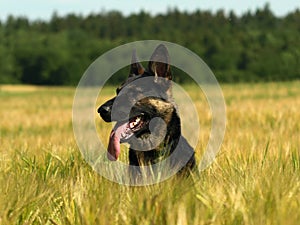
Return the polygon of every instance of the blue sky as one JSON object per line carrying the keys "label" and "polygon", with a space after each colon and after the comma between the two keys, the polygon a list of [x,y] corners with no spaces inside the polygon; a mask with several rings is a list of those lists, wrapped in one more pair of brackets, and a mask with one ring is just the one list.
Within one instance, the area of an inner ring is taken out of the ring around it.
{"label": "blue sky", "polygon": [[282,16],[291,11],[293,11],[297,8],[300,8],[300,0],[253,0],[249,1],[235,0],[154,0],[149,1],[141,0],[105,0],[107,1],[99,0],[0,0],[0,18],[2,21],[6,19],[9,14],[26,16],[31,19],[42,19],[46,20],[50,18],[54,11],[57,11],[59,15],[64,15],[68,13],[74,12],[78,14],[86,15],[92,12],[96,13],[102,11],[118,10],[127,15],[133,12],[138,12],[142,9],[153,14],[164,12],[169,8],[176,7],[181,10],[193,11],[196,9],[207,10],[211,10],[214,12],[219,9],[224,9],[227,13],[229,10],[233,10],[239,15],[248,10],[255,11],[256,8],[262,8],[269,1],[271,10],[278,16]]}

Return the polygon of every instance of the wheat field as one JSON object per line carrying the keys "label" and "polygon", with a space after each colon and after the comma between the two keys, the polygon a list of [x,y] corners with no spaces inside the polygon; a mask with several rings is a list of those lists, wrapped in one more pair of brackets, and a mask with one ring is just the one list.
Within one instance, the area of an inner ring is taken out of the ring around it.
{"label": "wheat field", "polygon": [[[183,180],[175,177],[164,182],[144,187],[129,187],[114,183],[100,176],[84,161],[74,139],[72,124],[72,104],[75,88],[66,87],[0,86],[0,211],[0,224],[55,224],[95,224],[99,225],[124,224],[165,224],[176,225],[240,224],[267,225],[282,224],[286,225],[299,224],[300,216],[300,81],[282,83],[221,85],[226,102],[227,120],[226,133],[222,147],[214,163],[200,174],[200,178]],[[184,87],[192,98],[200,115],[201,133],[196,150],[199,159],[207,141],[210,128],[210,114],[204,98],[192,84]],[[104,124],[99,117],[99,136],[107,139],[111,125]],[[105,87],[103,99],[107,99],[115,94],[112,87]]]}

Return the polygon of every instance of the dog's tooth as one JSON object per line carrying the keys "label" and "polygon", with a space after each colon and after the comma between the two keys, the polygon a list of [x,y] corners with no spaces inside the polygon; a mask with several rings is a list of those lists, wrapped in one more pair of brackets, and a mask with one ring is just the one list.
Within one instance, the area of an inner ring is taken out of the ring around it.
{"label": "dog's tooth", "polygon": [[135,127],[140,123],[141,119],[140,117],[136,117],[135,120],[129,123],[129,126],[131,129]]}

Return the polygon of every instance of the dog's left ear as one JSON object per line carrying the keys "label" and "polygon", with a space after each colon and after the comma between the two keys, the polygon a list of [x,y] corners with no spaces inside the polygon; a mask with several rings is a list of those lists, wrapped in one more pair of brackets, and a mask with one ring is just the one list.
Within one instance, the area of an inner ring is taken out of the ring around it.
{"label": "dog's left ear", "polygon": [[139,75],[143,74],[145,70],[142,65],[138,60],[136,54],[136,50],[134,50],[132,54],[132,57],[130,69],[129,77],[131,77],[135,75]]}
{"label": "dog's left ear", "polygon": [[152,55],[149,62],[148,67],[149,71],[153,73],[156,76],[165,78],[169,80],[172,80],[172,75],[169,62],[169,54],[167,48],[162,44],[160,44],[155,50]]}

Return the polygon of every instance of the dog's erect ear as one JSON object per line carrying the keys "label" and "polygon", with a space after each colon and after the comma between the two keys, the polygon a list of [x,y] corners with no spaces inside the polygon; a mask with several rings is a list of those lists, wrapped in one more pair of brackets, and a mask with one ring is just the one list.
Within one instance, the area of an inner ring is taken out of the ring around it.
{"label": "dog's erect ear", "polygon": [[143,74],[145,70],[142,65],[138,60],[136,54],[136,50],[134,50],[132,54],[132,57],[130,69],[129,77],[131,77],[135,75],[139,75]]}
{"label": "dog's erect ear", "polygon": [[149,62],[148,67],[149,71],[153,73],[154,75],[159,77],[163,77],[169,80],[172,80],[172,76],[170,67],[169,62],[169,54],[167,48],[162,44],[160,44],[155,50],[152,55]]}

